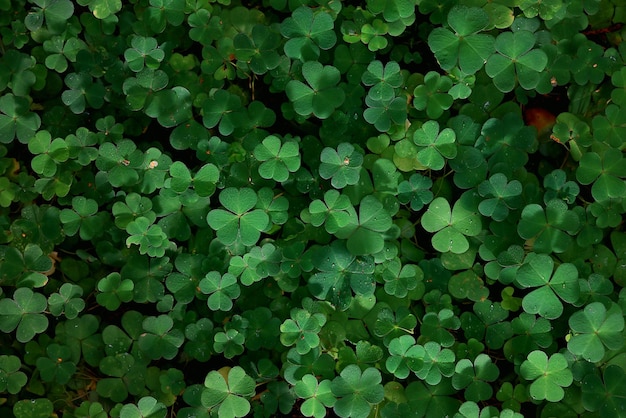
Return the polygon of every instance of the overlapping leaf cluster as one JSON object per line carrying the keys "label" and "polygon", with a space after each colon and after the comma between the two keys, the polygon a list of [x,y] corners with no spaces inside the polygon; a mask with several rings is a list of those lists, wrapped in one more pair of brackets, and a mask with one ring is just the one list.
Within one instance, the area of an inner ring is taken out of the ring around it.
{"label": "overlapping leaf cluster", "polygon": [[21,418],[72,417],[317,417],[537,417],[626,416],[624,326],[626,303],[626,234],[622,225],[626,206],[626,84],[623,7],[616,1],[500,1],[368,0],[363,2],[266,0],[249,3],[233,0],[0,0],[0,338],[0,416]]}

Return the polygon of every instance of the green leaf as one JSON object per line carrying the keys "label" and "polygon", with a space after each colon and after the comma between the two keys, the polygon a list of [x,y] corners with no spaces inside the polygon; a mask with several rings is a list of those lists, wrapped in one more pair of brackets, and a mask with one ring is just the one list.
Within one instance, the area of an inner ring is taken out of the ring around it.
{"label": "green leaf", "polygon": [[310,7],[302,6],[297,8],[293,11],[292,16],[287,18],[281,23],[280,28],[281,34],[288,39],[284,46],[284,52],[288,57],[302,61],[316,60],[320,54],[320,50],[327,50],[331,48],[335,45],[337,39],[334,30],[333,32],[334,24],[332,16],[323,9],[319,9],[315,12]]}
{"label": "green leaf", "polygon": [[382,379],[380,371],[372,367],[367,368],[363,371],[356,365],[352,364],[343,369],[340,374],[331,383],[332,394],[338,398],[333,408],[334,412],[341,417],[367,418],[373,406],[381,402],[384,398],[384,390],[381,383]]}
{"label": "green leaf", "polygon": [[436,119],[440,118],[444,113],[444,111],[449,109],[452,105],[454,99],[449,93],[453,83],[449,77],[445,76],[443,77],[438,73],[434,71],[430,71],[425,75],[423,84],[418,85],[414,90],[413,94],[414,98],[413,103],[414,107],[419,110],[425,110],[429,118]]}
{"label": "green leaf", "polygon": [[537,350],[530,353],[525,361],[520,365],[520,373],[522,377],[529,381],[533,381],[529,389],[531,397],[535,400],[546,400],[550,402],[558,402],[563,399],[565,393],[563,389],[570,386],[573,381],[573,375],[569,368],[566,358],[561,353],[556,353],[548,358],[547,354],[542,351]]}
{"label": "green leaf", "polygon": [[431,202],[433,198],[433,194],[431,190],[433,184],[431,179],[416,173],[407,180],[405,180],[398,184],[398,199],[400,203],[405,204],[409,203],[412,210],[416,212],[420,210],[427,204]]}
{"label": "green leaf", "polygon": [[428,209],[421,218],[422,225],[427,232],[437,232],[432,238],[433,247],[438,251],[445,252],[451,251],[456,254],[461,254],[465,252],[469,249],[469,242],[466,237],[477,235],[481,229],[481,221],[476,209],[474,211],[469,202],[469,198],[458,200],[452,209],[446,199],[442,197],[438,197],[431,202]]}
{"label": "green leaf", "polygon": [[270,135],[263,140],[261,144],[257,145],[254,150],[254,155],[256,159],[263,162],[259,167],[259,174],[266,179],[272,179],[278,182],[283,182],[287,180],[290,173],[296,172],[300,167],[300,152],[298,143],[293,141],[281,142],[280,138]]}
{"label": "green leaf", "polygon": [[328,147],[323,149],[320,158],[322,162],[319,167],[320,176],[325,179],[331,179],[332,186],[338,189],[344,188],[345,186],[357,184],[359,180],[361,168],[363,161],[363,155],[355,149],[355,147],[348,143],[343,142],[338,145],[336,150]]}
{"label": "green leaf", "polygon": [[503,32],[496,38],[495,47],[497,54],[492,55],[487,62],[485,70],[489,76],[493,78],[494,85],[502,92],[509,92],[515,87],[516,81],[526,90],[534,89],[540,81],[540,75],[547,65],[548,59],[546,53],[539,49],[532,49],[535,44],[535,35],[529,31],[521,30],[514,32]]}
{"label": "green leaf", "polygon": [[428,38],[428,43],[441,67],[445,70],[450,70],[457,65],[463,73],[474,74],[483,66],[486,60],[494,51],[494,40],[492,36],[477,33],[486,29],[489,24],[489,17],[485,11],[477,7],[455,6],[449,11],[447,21],[453,32],[445,28],[438,27],[431,31]]}
{"label": "green leaf", "polygon": [[9,92],[0,96],[0,143],[9,143],[16,137],[20,143],[27,143],[35,134],[41,125],[41,118],[35,113],[30,111],[28,99],[24,97],[15,96]]}
{"label": "green leaf", "polygon": [[397,379],[406,379],[409,375],[411,371],[417,371],[421,369],[423,365],[423,360],[425,352],[423,347],[415,344],[415,339],[409,335],[404,335],[399,337],[392,339],[388,346],[390,357],[387,358],[385,366],[388,371],[392,373]]}
{"label": "green leaf", "polygon": [[201,403],[204,408],[217,408],[218,416],[221,418],[245,417],[250,411],[250,404],[249,400],[255,393],[255,382],[240,366],[234,366],[236,367],[223,369],[221,373],[217,371],[212,371],[206,376],[201,396]]}
{"label": "green leaf", "polygon": [[374,100],[381,101],[391,100],[396,97],[395,91],[402,86],[404,80],[400,71],[401,69],[398,63],[394,61],[387,62],[384,67],[381,61],[375,60],[370,62],[362,76],[361,81],[367,86],[371,86],[368,92],[368,97]]}
{"label": "green leaf", "polygon": [[343,239],[347,238],[347,247],[350,252],[355,255],[361,255],[374,254],[382,250],[384,246],[384,233],[387,232],[392,225],[392,220],[387,210],[379,200],[372,195],[366,195],[359,204],[358,225],[351,224],[338,230],[335,235],[339,238]]}
{"label": "green leaf", "polygon": [[587,374],[584,379],[582,385],[582,402],[584,406],[588,411],[597,412],[603,416],[619,416],[626,406],[626,397],[623,392],[622,388],[626,382],[626,374],[622,368],[616,365],[608,365],[604,370],[602,380],[598,374],[592,373]]}
{"label": "green leaf", "polygon": [[53,414],[54,408],[53,404],[48,398],[40,398],[38,399],[26,399],[16,402],[13,407],[13,413],[16,418],[48,418]]}
{"label": "green leaf", "polygon": [[616,149],[608,148],[601,156],[594,152],[585,153],[580,160],[576,175],[577,180],[584,185],[594,183],[591,190],[593,198],[597,201],[604,201],[609,199],[622,197],[626,192],[626,184],[620,177],[626,177],[626,169],[624,168],[622,152]]}
{"label": "green leaf", "polygon": [[284,321],[280,327],[280,340],[283,345],[290,346],[295,344],[298,354],[302,355],[307,353],[312,349],[318,347],[320,340],[318,335],[323,326],[326,322],[326,318],[323,314],[319,313],[312,314],[307,311],[302,309],[295,308],[291,310],[291,318]]}
{"label": "green leaf", "polygon": [[261,231],[264,231],[269,221],[269,216],[263,211],[259,209],[250,210],[256,205],[258,198],[254,190],[246,188],[241,189],[233,188],[226,188],[220,193],[219,198],[221,204],[228,210],[220,209],[212,209],[207,216],[207,222],[212,229],[216,230],[218,239],[220,239],[224,245],[230,245],[239,240],[242,244],[250,246],[255,244],[260,237]]}
{"label": "green leaf", "polygon": [[623,345],[624,339],[622,332],[624,328],[624,319],[622,311],[619,306],[613,303],[608,310],[601,302],[593,302],[585,306],[584,310],[574,313],[569,319],[569,324],[572,331],[572,335],[568,342],[568,350],[575,355],[581,356],[588,361],[593,362],[601,361],[605,354],[605,348],[611,350],[617,350]]}
{"label": "green leaf", "polygon": [[229,273],[221,275],[216,271],[210,271],[205,277],[201,279],[198,285],[201,292],[208,295],[207,304],[212,311],[230,311],[233,306],[233,301],[239,297],[240,293],[240,289],[236,277]]}
{"label": "green leaf", "polygon": [[506,176],[502,173],[496,173],[488,179],[482,182],[478,187],[478,191],[480,195],[487,198],[480,202],[478,209],[482,215],[490,217],[496,221],[500,222],[505,220],[508,216],[511,210],[518,209],[521,205],[522,184],[517,180],[513,180],[508,182]]}
{"label": "green leaf", "polygon": [[557,319],[563,312],[563,306],[559,298],[569,303],[573,303],[578,300],[580,293],[580,286],[578,280],[578,270],[573,264],[563,263],[552,273],[554,263],[552,257],[544,254],[529,254],[524,263],[517,271],[516,280],[522,288],[539,287],[523,297],[522,305],[525,311],[533,314],[537,313],[548,319]]}
{"label": "green leaf", "polygon": [[178,329],[173,329],[174,321],[167,315],[161,315],[157,317],[148,317],[143,320],[142,327],[145,332],[141,334],[138,340],[138,345],[151,359],[156,360],[162,358],[170,360],[178,354],[178,350],[182,345],[184,341],[184,334]]}
{"label": "green leaf", "polygon": [[134,36],[136,37],[131,38],[131,48],[128,48],[124,53],[124,57],[128,66],[132,71],[137,72],[141,71],[145,67],[153,69],[158,69],[161,61],[165,58],[165,52],[160,48],[156,39],[151,37]]}
{"label": "green leaf", "polygon": [[0,393],[8,392],[8,393],[13,395],[18,394],[27,383],[28,379],[25,373],[19,370],[22,365],[19,357],[12,355],[0,355]]}
{"label": "green leaf", "polygon": [[517,229],[520,237],[530,241],[529,243],[534,251],[544,253],[548,253],[552,252],[561,253],[565,251],[572,242],[571,236],[578,231],[580,225],[580,221],[577,215],[573,212],[568,210],[566,203],[560,200],[554,199],[547,203],[545,209],[537,204],[530,204],[524,207],[519,224]]}
{"label": "green leaf", "polygon": [[445,128],[439,132],[439,125],[437,121],[429,120],[423,124],[421,128],[415,131],[413,138],[414,143],[418,146],[417,158],[420,163],[434,170],[439,170],[443,168],[447,159],[452,159],[457,156],[456,136],[455,132],[450,128]]}
{"label": "green leaf", "polygon": [[326,414],[326,408],[331,408],[335,404],[336,399],[331,390],[331,380],[322,380],[319,384],[316,377],[310,374],[306,374],[294,386],[294,393],[300,398],[305,400],[300,407],[300,409],[304,416],[308,417],[323,418]]}
{"label": "green leaf", "polygon": [[491,398],[493,394],[493,389],[490,383],[496,380],[499,375],[499,370],[487,354],[482,353],[477,356],[473,362],[468,359],[463,359],[459,360],[455,367],[455,373],[452,379],[453,386],[457,389],[465,389],[465,398],[471,401],[478,402],[486,400]]}
{"label": "green leaf", "polygon": [[19,288],[15,290],[12,298],[5,298],[0,300],[0,330],[6,333],[11,332],[17,329],[16,338],[20,343],[25,343],[33,339],[35,335],[44,332],[48,327],[49,322],[47,317],[43,313],[47,307],[47,301],[45,296],[39,293],[34,292],[28,288]]}
{"label": "green leaf", "polygon": [[292,80],[287,83],[285,91],[289,99],[293,104],[295,110],[298,114],[306,117],[312,114],[321,119],[325,119],[332,115],[336,108],[342,105],[345,99],[345,94],[343,90],[337,86],[340,79],[340,72],[334,66],[324,66],[320,63],[315,61],[307,61],[302,66],[302,74],[308,85],[298,80]]}
{"label": "green leaf", "polygon": [[119,412],[119,418],[165,418],[167,414],[167,408],[165,404],[150,396],[143,396],[137,403],[137,405],[133,404],[127,404],[123,406]]}
{"label": "green leaf", "polygon": [[115,311],[120,307],[122,303],[126,303],[132,301],[133,299],[134,282],[129,279],[121,279],[120,273],[113,272],[98,281],[97,288],[99,292],[96,296],[97,303],[110,311]]}

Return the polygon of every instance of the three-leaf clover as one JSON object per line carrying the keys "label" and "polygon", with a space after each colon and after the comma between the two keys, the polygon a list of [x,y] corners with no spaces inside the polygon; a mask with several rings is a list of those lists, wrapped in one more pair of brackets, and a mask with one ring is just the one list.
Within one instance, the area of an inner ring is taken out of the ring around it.
{"label": "three-leaf clover", "polygon": [[482,182],[478,187],[478,191],[481,196],[486,198],[479,203],[478,209],[482,215],[490,217],[496,221],[503,221],[508,217],[510,209],[517,209],[521,204],[522,184],[517,180],[508,181],[506,175],[502,173],[495,173],[489,179]]}
{"label": "three-leaf clover", "polygon": [[280,329],[281,333],[280,338],[281,343],[286,346],[290,346],[295,344],[298,354],[302,355],[307,353],[318,346],[320,342],[319,333],[326,322],[326,315],[319,313],[312,314],[304,309],[295,308],[291,310],[291,318],[286,320],[281,324]]}
{"label": "three-leaf clover", "polygon": [[567,204],[563,201],[558,199],[553,199],[547,203],[545,209],[538,204],[530,204],[525,206],[521,215],[517,230],[521,238],[528,240],[532,248],[535,252],[548,253],[552,252],[561,253],[565,251],[572,242],[572,235],[578,231],[580,224],[579,217],[572,211],[568,210]]}
{"label": "three-leaf clover", "polygon": [[375,100],[389,100],[395,98],[395,93],[396,89],[402,86],[404,80],[401,73],[399,64],[394,61],[390,61],[383,66],[382,62],[378,60],[374,60],[368,65],[366,70],[362,76],[362,82],[367,86],[371,86],[368,92],[368,96]]}
{"label": "three-leaf clover", "polygon": [[460,198],[451,209],[449,202],[444,197],[437,197],[430,204],[427,210],[422,217],[421,222],[425,230],[429,232],[436,232],[432,239],[433,246],[437,251],[444,252],[452,252],[456,254],[461,254],[465,252],[469,249],[469,245],[468,236],[475,236],[479,234],[481,230],[481,220],[480,216],[470,203],[468,198]]}
{"label": "three-leaf clover", "polygon": [[384,246],[384,233],[388,231],[392,225],[392,219],[387,210],[379,200],[374,195],[367,195],[361,201],[359,206],[358,219],[353,219],[353,222],[338,230],[335,234],[338,238],[347,239],[346,245],[349,251],[355,255],[361,255],[374,254],[382,250]]}
{"label": "three-leaf clover", "polygon": [[420,163],[434,170],[439,170],[443,168],[447,159],[452,159],[457,156],[456,136],[455,131],[450,128],[445,128],[440,131],[439,122],[430,120],[423,124],[421,128],[415,131],[413,138],[414,143],[418,146],[419,150],[417,154],[417,158]]}
{"label": "three-leaf clover", "polygon": [[245,417],[250,411],[250,404],[249,400],[255,393],[255,382],[240,366],[234,366],[236,367],[220,369],[220,371],[212,371],[206,376],[201,396],[202,407],[211,409],[217,408],[218,418],[224,418]]}
{"label": "three-leaf clover", "polygon": [[605,348],[611,350],[616,350],[623,346],[624,340],[622,332],[624,328],[624,319],[621,308],[613,302],[608,310],[601,302],[593,302],[585,306],[584,310],[574,313],[569,319],[569,324],[572,331],[571,337],[568,342],[568,349],[572,354],[580,356],[591,362],[598,362],[605,356]]}
{"label": "three-leaf clover", "polygon": [[524,263],[517,271],[516,279],[518,284],[523,288],[534,287],[539,287],[523,297],[522,304],[525,312],[533,314],[537,313],[548,319],[557,319],[563,312],[563,306],[559,298],[569,303],[573,303],[578,300],[580,293],[580,287],[578,279],[578,271],[574,264],[568,263],[560,264],[553,273],[554,262],[551,256],[544,254],[533,254],[528,255]]}
{"label": "three-leaf clover", "polygon": [[563,388],[571,385],[573,381],[573,376],[564,354],[556,353],[549,357],[544,351],[535,350],[529,354],[527,358],[520,366],[520,373],[523,378],[533,382],[530,386],[529,390],[531,397],[535,400],[546,400],[550,402],[558,402],[563,399],[565,394]]}
{"label": "three-leaf clover", "polygon": [[20,370],[22,366],[19,357],[11,355],[0,355],[0,393],[8,392],[10,394],[18,394],[26,384],[28,379],[25,373]]}
{"label": "three-leaf clover", "polygon": [[354,185],[359,181],[361,168],[363,161],[363,156],[360,152],[356,150],[354,146],[348,143],[343,142],[338,145],[336,150],[329,147],[323,149],[320,157],[321,163],[319,169],[320,176],[325,179],[331,179],[331,183],[334,188],[341,189],[348,185]]}
{"label": "three-leaf clover", "polygon": [[96,302],[110,311],[115,311],[119,308],[121,304],[132,301],[133,299],[134,282],[130,279],[122,279],[120,273],[116,272],[113,272],[99,280],[97,286],[98,293],[96,295]]}
{"label": "three-leaf clover", "polygon": [[230,245],[239,239],[242,244],[249,246],[256,244],[260,237],[261,231],[265,230],[270,220],[268,215],[263,211],[259,209],[253,209],[257,203],[258,199],[256,192],[253,189],[247,188],[238,189],[233,187],[222,190],[219,196],[219,200],[225,209],[214,209],[209,212],[207,216],[207,222],[212,229],[216,230],[218,239],[225,245]]}
{"label": "three-leaf clover", "polygon": [[452,87],[452,79],[446,76],[442,76],[438,73],[434,71],[429,71],[424,77],[424,82],[415,88],[413,94],[414,98],[413,103],[414,107],[419,110],[425,110],[429,118],[433,119],[437,119],[441,117],[445,110],[449,109],[452,105],[454,100],[452,96],[448,93]]}
{"label": "three-leaf clover", "polygon": [[16,338],[20,343],[25,343],[33,339],[35,335],[44,332],[48,327],[49,322],[47,317],[43,313],[47,307],[47,300],[44,294],[33,292],[30,288],[22,287],[15,290],[12,298],[5,298],[0,300],[0,330],[6,333],[11,332],[17,329]]}
{"label": "three-leaf clover", "polygon": [[131,48],[128,48],[124,53],[124,57],[128,66],[132,71],[137,72],[141,71],[145,67],[150,68],[155,70],[159,68],[160,62],[165,58],[165,52],[160,48],[156,39],[151,37],[135,36],[131,40]]}
{"label": "three-leaf clover", "polygon": [[320,119],[325,119],[332,115],[335,110],[345,102],[345,91],[337,86],[341,75],[338,69],[332,66],[325,66],[316,61],[307,61],[302,66],[302,74],[308,85],[298,80],[292,80],[287,83],[285,90],[288,97],[293,104],[296,113],[305,117],[313,114]]}
{"label": "three-leaf clover", "polygon": [[338,416],[343,417],[365,418],[369,416],[372,406],[381,402],[384,398],[384,390],[381,383],[382,379],[380,371],[373,367],[369,367],[363,371],[358,365],[352,364],[342,370],[339,376],[334,379],[331,384],[332,393],[337,397],[333,410]]}
{"label": "three-leaf clover", "polygon": [[179,347],[181,347],[185,339],[183,333],[180,329],[174,328],[174,321],[169,315],[161,315],[157,317],[149,317],[145,318],[142,324],[143,331],[138,340],[139,348],[147,354],[151,359],[156,360],[161,358],[172,359],[177,355]]}
{"label": "three-leaf clover", "polygon": [[446,28],[438,27],[431,31],[427,41],[441,67],[445,70],[450,70],[457,65],[464,74],[474,74],[483,66],[486,60],[494,52],[494,41],[493,36],[479,33],[488,27],[490,20],[488,15],[483,9],[475,7],[457,6],[452,8],[448,14],[447,21],[452,31]]}
{"label": "three-leaf clover", "polygon": [[202,293],[209,295],[207,302],[208,307],[213,311],[221,310],[222,311],[230,311],[233,306],[233,300],[238,298],[240,294],[240,289],[235,276],[229,273],[222,275],[216,271],[210,271],[205,277],[201,279],[198,285],[199,288]]}
{"label": "three-leaf clover", "polygon": [[465,399],[477,402],[486,400],[491,398],[493,394],[493,389],[490,383],[496,380],[499,375],[499,370],[487,354],[481,353],[475,358],[473,362],[468,359],[463,359],[459,360],[455,367],[455,373],[452,378],[452,384],[457,389],[465,389]]}
{"label": "three-leaf clover", "polygon": [[613,364],[607,366],[604,370],[602,380],[598,374],[592,373],[587,374],[584,379],[582,385],[582,402],[586,410],[594,412],[599,411],[600,416],[619,416],[626,408],[626,396],[623,390],[626,380],[626,374],[620,366]]}
{"label": "three-leaf clover", "polygon": [[489,57],[484,70],[493,80],[494,85],[502,92],[509,92],[515,87],[516,81],[526,90],[534,89],[539,82],[541,73],[546,67],[548,60],[547,55],[541,49],[532,49],[536,42],[534,33],[526,30],[521,30],[514,32],[503,32],[496,38],[495,47],[497,53]]}
{"label": "three-leaf clover", "polygon": [[623,154],[619,149],[609,148],[601,156],[595,152],[589,152],[584,154],[581,159],[576,173],[576,177],[579,182],[584,185],[593,183],[591,190],[593,198],[597,201],[602,201],[614,198],[621,198],[626,192],[626,183],[623,179],[626,175],[626,164],[624,164]]}
{"label": "three-leaf clover", "polygon": [[272,179],[278,182],[283,182],[287,180],[290,174],[297,171],[300,167],[300,152],[298,143],[294,141],[286,141],[283,143],[280,138],[274,135],[269,135],[262,142],[254,148],[254,155],[257,160],[262,162],[258,169],[261,176],[266,179]]}
{"label": "three-leaf clover", "polygon": [[320,50],[327,50],[333,47],[337,40],[334,30],[334,21],[331,15],[323,9],[319,9],[315,12],[310,7],[302,6],[294,10],[291,17],[284,20],[280,26],[281,34],[288,39],[284,46],[285,54],[290,58],[297,59],[303,61],[316,60],[320,54]]}
{"label": "three-leaf clover", "polygon": [[332,408],[336,401],[336,397],[332,393],[330,380],[323,380],[319,383],[316,377],[310,374],[305,374],[294,386],[294,393],[300,398],[305,400],[300,407],[300,409],[304,416],[309,417],[322,418],[326,416],[327,408]]}

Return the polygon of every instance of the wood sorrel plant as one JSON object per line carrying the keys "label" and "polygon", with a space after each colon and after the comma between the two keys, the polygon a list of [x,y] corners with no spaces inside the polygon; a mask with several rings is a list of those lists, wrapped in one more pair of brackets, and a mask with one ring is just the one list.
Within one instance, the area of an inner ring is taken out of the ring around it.
{"label": "wood sorrel plant", "polygon": [[626,209],[626,48],[622,42],[626,18],[621,0],[497,0],[493,1],[383,0],[344,3],[337,0],[0,0],[0,341],[0,416],[21,418],[258,417],[295,416],[470,418],[512,417],[626,417],[624,314],[626,307],[626,236],[622,219]]}

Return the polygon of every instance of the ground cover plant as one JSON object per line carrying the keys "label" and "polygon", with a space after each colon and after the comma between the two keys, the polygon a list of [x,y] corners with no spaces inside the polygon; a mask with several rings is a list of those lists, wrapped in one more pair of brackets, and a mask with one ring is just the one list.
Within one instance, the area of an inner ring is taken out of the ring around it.
{"label": "ground cover plant", "polygon": [[328,0],[0,0],[0,416],[21,418],[258,417],[294,416],[471,418],[558,417],[626,417],[626,349],[623,342],[626,301],[626,181],[626,47],[623,43],[626,4],[621,0],[370,0],[359,2]]}

